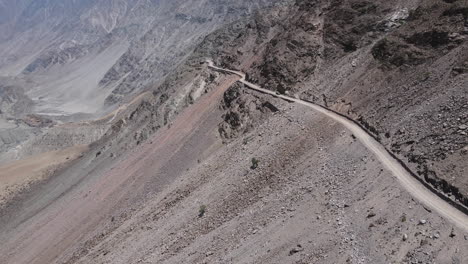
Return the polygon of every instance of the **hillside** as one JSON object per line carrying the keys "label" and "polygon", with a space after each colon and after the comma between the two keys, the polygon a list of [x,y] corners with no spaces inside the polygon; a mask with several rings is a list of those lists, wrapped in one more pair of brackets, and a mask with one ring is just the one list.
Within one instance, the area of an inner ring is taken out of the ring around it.
{"label": "hillside", "polygon": [[[468,258],[467,204],[468,103],[468,3],[462,0],[392,1],[335,0],[255,1],[36,1],[27,13],[29,1],[18,1],[17,5],[0,0],[0,6],[16,11],[0,22],[0,30],[5,32],[0,45],[10,45],[24,36],[32,37],[27,19],[35,19],[34,25],[47,31],[53,23],[68,30],[48,32],[60,35],[53,44],[30,58],[27,51],[12,63],[0,62],[1,84],[0,143],[0,190],[0,263],[312,263],[464,263]],[[28,85],[45,81],[54,97],[59,95],[64,79],[46,79],[66,71],[70,84],[82,86],[92,72],[94,85],[85,84],[95,102],[89,102],[92,115],[61,105],[82,102],[81,94],[61,101],[29,96],[43,88],[29,90]],[[87,44],[76,49],[56,49],[62,38],[73,39],[67,33],[86,36]],[[60,114],[38,112],[45,103]],[[43,18],[50,11],[64,15]]]}
{"label": "hillside", "polygon": [[467,106],[468,84],[466,65],[468,54],[468,17],[466,1],[404,1],[397,3],[385,1],[333,1],[329,4],[320,2],[298,1],[292,7],[276,9],[272,12],[262,12],[253,18],[219,31],[209,37],[204,46],[220,65],[240,69],[248,74],[248,79],[269,89],[301,97],[334,109],[360,122],[376,135],[394,153],[402,158],[421,178],[461,203],[468,205],[468,169],[466,159],[468,140],[467,134],[468,110]]}
{"label": "hillside", "polygon": [[224,24],[249,14],[257,8],[268,5],[270,1],[257,1],[253,4],[249,1],[204,1],[200,0],[186,1],[91,1],[87,0],[77,1],[19,0],[21,1],[4,1],[0,13],[9,13],[1,22],[0,35],[6,36],[0,43],[0,76],[11,77],[28,80],[28,84],[23,88],[28,96],[35,101],[35,113],[54,116],[80,113],[93,114],[100,112],[125,100],[126,96],[140,92],[149,84],[156,83],[182,61],[204,36]]}
{"label": "hillside", "polygon": [[[44,152],[57,150],[57,146],[49,141],[57,141],[68,147],[72,144],[88,144],[95,140],[94,133],[89,136],[78,131],[63,130],[60,124],[100,118],[131,102],[133,98],[162,84],[165,77],[187,58],[191,52],[210,32],[228,23],[253,13],[258,8],[271,5],[275,1],[206,1],[202,0],[184,1],[84,1],[53,1],[45,0],[35,1],[22,0],[18,1],[3,1],[0,5],[0,13],[8,14],[0,23],[0,50],[0,92],[9,87],[15,87],[14,96],[9,96],[9,102],[0,101],[0,124],[8,124],[0,127],[0,163]],[[59,124],[51,130],[28,126],[29,115]],[[99,125],[98,130],[109,129]]]}

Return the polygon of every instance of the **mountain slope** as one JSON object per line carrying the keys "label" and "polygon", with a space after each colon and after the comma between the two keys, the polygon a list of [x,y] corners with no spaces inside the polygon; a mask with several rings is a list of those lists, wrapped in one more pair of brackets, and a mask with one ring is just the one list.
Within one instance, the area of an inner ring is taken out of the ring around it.
{"label": "mountain slope", "polygon": [[466,159],[468,140],[466,128],[468,121],[467,94],[468,81],[466,67],[468,36],[468,7],[466,1],[400,1],[396,2],[376,1],[338,1],[324,2],[297,1],[294,5],[265,12],[213,34],[204,45],[212,57],[217,58],[217,64],[240,69],[247,73],[248,79],[269,89],[298,96],[330,107],[359,121],[377,136],[390,149],[404,160],[421,178],[458,202],[468,205],[468,184]]}
{"label": "mountain slope", "polygon": [[[466,137],[460,137],[466,118],[464,110],[466,76],[464,61],[466,57],[464,1],[357,1],[312,1],[299,0],[267,8],[215,30],[205,37],[161,82],[149,83],[144,92],[130,101],[124,98],[139,90],[132,85],[146,80],[130,73],[124,78],[118,78],[122,73],[133,72],[131,65],[136,65],[142,76],[154,76],[151,70],[159,60],[149,51],[163,31],[149,29],[139,38],[135,38],[99,84],[105,86],[120,83],[107,103],[125,100],[117,109],[95,120],[54,125],[8,154],[26,155],[31,152],[80,143],[88,145],[65,161],[65,165],[23,188],[9,188],[15,192],[0,210],[0,262],[11,263],[357,263],[461,263],[468,258],[467,233],[412,197],[362,143],[343,126],[308,108],[281,100],[277,96],[255,92],[236,82],[239,77],[211,71],[206,64],[207,57],[226,68],[242,70],[251,82],[271,90],[323,104],[361,123],[417,173],[426,166],[449,185],[448,197],[462,203],[459,194],[449,196],[456,187],[462,194],[465,179]],[[191,7],[175,0],[177,13],[171,23],[193,29],[207,23],[202,16],[186,15]],[[25,74],[33,78],[53,70],[53,66],[39,67]],[[34,171],[31,160],[19,160],[14,167]],[[445,158],[432,158],[432,148],[441,148]],[[197,3],[237,4],[221,1],[201,1]],[[59,68],[66,68],[82,59],[73,59]],[[442,144],[434,135],[444,136]]]}
{"label": "mountain slope", "polygon": [[[254,1],[210,1],[204,0],[182,1],[110,1],[106,0],[94,1],[33,1],[22,0],[18,1],[2,1],[1,12],[12,14],[0,25],[0,35],[9,37],[0,40],[0,87],[15,87],[16,97],[28,102],[28,107],[23,107],[18,111],[10,111],[11,107],[3,102],[0,106],[0,143],[0,162],[5,162],[44,152],[57,150],[56,141],[68,148],[71,143],[88,144],[95,140],[96,133],[82,133],[88,129],[74,131],[60,125],[63,123],[104,117],[116,110],[124,108],[138,95],[161,85],[168,74],[184,61],[204,36],[227,23],[253,13],[256,9],[277,3],[270,0]],[[42,128],[28,126],[29,114],[47,121],[48,125]],[[107,128],[101,124],[96,129],[100,133]]]}
{"label": "mountain slope", "polygon": [[77,113],[95,114],[105,110],[104,101],[109,108],[124,100],[127,96],[140,92],[150,84],[156,83],[185,58],[190,51],[207,34],[224,24],[249,14],[255,9],[269,5],[272,1],[205,1],[201,0],[183,1],[110,1],[106,0],[94,1],[31,1],[23,0],[15,4],[6,1],[2,6],[2,13],[12,12],[12,17],[5,18],[0,33],[10,36],[0,42],[0,75],[25,79],[29,80],[29,85],[24,88],[28,96],[36,102],[35,112],[44,115],[69,115]]}

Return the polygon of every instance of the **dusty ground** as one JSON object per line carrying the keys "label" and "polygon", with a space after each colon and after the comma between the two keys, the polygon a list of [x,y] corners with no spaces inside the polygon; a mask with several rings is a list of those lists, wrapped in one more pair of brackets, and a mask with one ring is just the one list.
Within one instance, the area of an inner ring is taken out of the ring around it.
{"label": "dusty ground", "polygon": [[17,195],[23,190],[27,189],[34,183],[45,180],[53,173],[77,158],[83,153],[88,150],[88,146],[76,146],[62,150],[45,153],[28,158],[24,160],[17,161],[0,166],[0,208],[9,200],[9,198]]}

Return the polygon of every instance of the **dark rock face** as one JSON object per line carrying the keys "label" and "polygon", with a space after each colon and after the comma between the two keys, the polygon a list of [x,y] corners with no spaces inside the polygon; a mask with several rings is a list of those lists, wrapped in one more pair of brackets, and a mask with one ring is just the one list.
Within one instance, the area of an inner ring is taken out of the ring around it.
{"label": "dark rock face", "polygon": [[437,48],[441,46],[446,45],[450,42],[449,33],[447,32],[440,32],[432,30],[433,31],[423,32],[419,32],[414,34],[407,39],[408,42],[415,45],[420,46],[432,46],[433,48]]}
{"label": "dark rock face", "polygon": [[377,23],[381,20],[383,13],[381,7],[370,1],[333,1],[331,5],[325,10],[328,13],[324,19],[324,29],[325,33],[324,36],[326,43],[330,45],[327,48],[327,55],[333,57],[344,52],[346,53],[355,51],[362,46],[369,44],[369,42],[373,40],[375,35],[369,33],[378,31],[378,27]]}
{"label": "dark rock face", "polygon": [[278,111],[274,104],[268,101],[264,97],[248,93],[246,93],[246,89],[242,87],[244,85],[236,83],[226,91],[223,98],[222,107],[225,112],[223,116],[223,122],[219,124],[219,133],[225,141],[228,141],[252,130],[254,126],[267,119],[268,115]]}
{"label": "dark rock face", "polygon": [[385,38],[377,43],[372,49],[372,54],[374,57],[385,65],[392,65],[396,66],[409,65],[418,65],[424,62],[430,55],[420,49],[411,46],[405,43],[402,43],[396,40]]}

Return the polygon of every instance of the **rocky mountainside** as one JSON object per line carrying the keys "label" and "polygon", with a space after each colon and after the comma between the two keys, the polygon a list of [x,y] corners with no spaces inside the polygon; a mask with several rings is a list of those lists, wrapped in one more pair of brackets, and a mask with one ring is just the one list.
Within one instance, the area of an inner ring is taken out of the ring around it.
{"label": "rocky mountainside", "polygon": [[77,113],[94,114],[125,100],[128,95],[134,95],[148,86],[156,83],[184,59],[187,55],[206,35],[224,24],[250,14],[256,9],[269,5],[272,1],[205,1],[201,0],[181,1],[110,1],[106,0],[58,1],[45,0],[35,1],[23,0],[19,1],[3,1],[0,5],[0,13],[10,14],[0,20],[0,75],[28,80],[28,85],[23,88],[31,99],[35,101],[35,112],[44,115],[69,115]]}
{"label": "rocky mountainside", "polygon": [[391,151],[402,158],[422,179],[463,204],[468,205],[468,169],[466,159],[468,144],[468,80],[467,76],[468,42],[468,5],[466,1],[351,1],[296,1],[294,5],[275,8],[234,24],[211,35],[203,45],[220,65],[243,70],[251,81],[269,89],[296,96],[328,106],[360,122],[376,135]]}
{"label": "rocky mountainside", "polygon": [[[17,8],[0,27],[6,34],[0,45],[13,62],[0,65],[3,94],[0,139],[0,262],[5,263],[400,263],[463,263],[468,257],[468,225],[458,225],[406,187],[373,151],[342,125],[307,107],[246,88],[237,76],[214,71],[205,61],[210,57],[216,65],[245,72],[249,81],[276,92],[318,103],[359,122],[414,173],[452,200],[465,205],[468,192],[466,159],[467,149],[467,1],[457,0],[366,1],[362,0],[228,1],[36,1],[29,17],[37,19],[37,32],[29,32],[25,15],[31,1],[16,5],[0,0],[1,7]],[[114,105],[109,112],[91,120],[85,112],[96,112]],[[58,16],[46,18],[53,10],[71,16],[67,23]],[[41,36],[54,36],[45,42],[64,44],[41,47]],[[13,48],[20,45],[30,53],[21,54]],[[69,8],[82,11],[78,16],[66,12]],[[71,97],[61,95],[65,86]],[[36,39],[37,47],[24,39]],[[63,43],[62,36],[76,41]],[[92,100],[79,97],[88,92]],[[30,115],[31,99],[35,106]]]}
{"label": "rocky mountainside", "polygon": [[[0,22],[0,87],[14,87],[14,102],[3,97],[0,107],[0,143],[0,162],[19,158],[42,151],[56,150],[57,144],[50,145],[54,136],[66,134],[65,138],[76,138],[76,133],[60,127],[49,130],[29,126],[24,120],[29,115],[60,123],[101,117],[118,108],[124,108],[137,95],[161,85],[165,77],[188,57],[191,52],[206,35],[228,23],[253,13],[258,8],[273,5],[278,1],[265,0],[259,1],[208,1],[202,0],[180,1],[110,1],[106,0],[94,1],[52,1],[48,0],[32,1],[23,0],[19,1],[1,1],[0,12],[7,14]],[[96,139],[92,132],[90,139],[83,133],[81,143],[89,143]],[[65,141],[58,137],[57,142],[67,143],[64,147],[77,140]]]}

